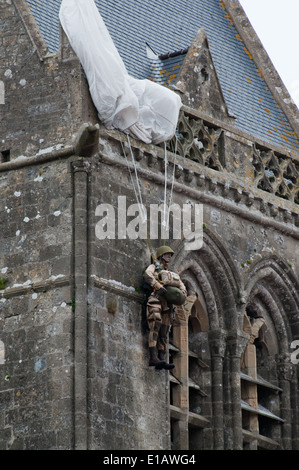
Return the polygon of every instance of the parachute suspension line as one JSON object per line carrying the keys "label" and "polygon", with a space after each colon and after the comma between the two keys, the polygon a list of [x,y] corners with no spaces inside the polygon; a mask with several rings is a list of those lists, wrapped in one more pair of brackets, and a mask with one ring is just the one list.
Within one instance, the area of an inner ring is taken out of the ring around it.
{"label": "parachute suspension line", "polygon": [[162,225],[166,231],[167,222],[166,224],[166,213],[167,195],[167,165],[168,167],[167,153],[166,142],[164,142],[164,198],[163,217],[163,221]]}
{"label": "parachute suspension line", "polygon": [[127,166],[129,172],[132,185],[135,195],[136,200],[138,204],[140,204],[138,195],[133,178],[130,166],[129,165],[129,164],[126,153],[125,148],[124,148],[122,140],[120,139],[121,146],[126,160]]}
{"label": "parachute suspension line", "polygon": [[[169,192],[168,197],[168,207],[167,216],[166,218],[167,196],[167,170],[168,162],[167,157],[166,142],[164,142],[164,174],[165,172],[164,181],[164,208],[163,225],[166,234],[169,229],[169,220],[171,203],[172,203],[175,174],[175,170],[177,153],[177,134],[175,134],[175,148],[174,150],[175,156],[173,164],[173,169],[170,194]],[[166,241],[162,239],[162,245],[164,245]]]}
{"label": "parachute suspension line", "polygon": [[[137,190],[135,193],[139,207],[140,211],[142,215],[143,222],[147,222],[147,217],[145,208],[142,201],[142,196],[140,184],[138,175],[137,168],[132,149],[129,135],[127,135],[127,139],[130,152],[133,165],[135,174]],[[138,193],[139,199],[137,196]]]}
{"label": "parachute suspension line", "polygon": [[[138,175],[137,168],[132,149],[129,134],[127,136],[128,145],[131,157],[135,175],[136,185],[135,184],[131,169],[128,161],[126,152],[121,138],[119,138],[126,161],[136,200],[138,204],[142,217],[143,223],[147,223],[147,216],[145,208],[143,204],[142,198],[142,194]],[[171,187],[170,193],[168,198],[169,204],[167,215],[167,221],[166,218],[167,196],[167,168],[168,164],[166,142],[164,142],[164,174],[165,172],[164,181],[164,203],[163,220],[162,224],[166,231],[169,229],[169,222],[170,206],[172,201],[174,184],[175,175],[175,171],[177,152],[177,135],[175,134],[176,141],[175,144],[175,157],[173,165],[173,169]],[[153,260],[157,260],[156,259],[152,246],[148,230],[147,228],[147,243]],[[162,246],[167,241],[162,240]]]}
{"label": "parachute suspension line", "polygon": [[147,231],[147,241],[148,247],[149,249],[153,260],[156,260],[156,256],[155,256],[153,248],[151,242],[148,230]]}
{"label": "parachute suspension line", "polygon": [[167,224],[166,228],[168,231],[169,227],[169,222],[170,208],[172,203],[173,193],[174,184],[175,176],[175,170],[177,154],[177,134],[175,134],[176,141],[175,142],[175,156],[173,164],[173,169],[171,187],[169,199],[168,213],[167,220]]}
{"label": "parachute suspension line", "polygon": [[135,174],[136,182],[139,198],[138,202],[140,211],[142,215],[143,223],[146,223],[147,221],[147,217],[146,210],[143,204],[142,197],[142,195],[140,183],[137,170],[137,166],[135,161],[132,149],[129,135],[127,135],[128,144],[131,156]]}
{"label": "parachute suspension line", "polygon": [[136,164],[131,146],[130,139],[129,135],[127,135],[128,145],[133,165],[135,173],[136,183],[136,185],[134,181],[127,157],[126,152],[124,148],[122,140],[120,139],[121,146],[125,157],[132,184],[135,195],[136,201],[137,201],[142,218],[143,223],[147,223],[147,217],[145,209],[142,200],[142,196],[137,169]]}
{"label": "parachute suspension line", "polygon": [[[141,212],[143,216],[143,221],[146,222],[147,220],[146,215],[144,212],[144,207],[142,201],[142,197],[136,165],[131,147],[129,135],[128,137],[127,135],[129,148],[131,155],[135,172],[136,179],[136,186],[134,180],[132,173],[127,157],[121,138],[119,139],[121,144],[121,145],[126,161],[132,184],[134,191],[136,200],[139,206]],[[146,230],[147,236],[147,243],[153,260],[155,260],[155,255],[152,246],[148,229]],[[137,184],[137,190],[136,187]]]}

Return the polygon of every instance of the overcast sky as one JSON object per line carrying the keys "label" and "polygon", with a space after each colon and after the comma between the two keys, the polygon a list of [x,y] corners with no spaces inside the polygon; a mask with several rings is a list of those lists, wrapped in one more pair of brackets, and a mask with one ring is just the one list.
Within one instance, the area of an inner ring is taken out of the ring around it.
{"label": "overcast sky", "polygon": [[285,85],[298,107],[299,107],[299,0],[239,0],[256,32],[264,46],[274,65]]}

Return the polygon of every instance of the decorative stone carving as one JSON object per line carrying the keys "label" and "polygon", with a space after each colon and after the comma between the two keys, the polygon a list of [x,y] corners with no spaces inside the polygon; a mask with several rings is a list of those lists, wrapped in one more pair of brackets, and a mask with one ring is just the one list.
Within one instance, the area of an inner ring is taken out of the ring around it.
{"label": "decorative stone carving", "polygon": [[251,344],[253,344],[255,339],[259,336],[259,331],[265,322],[263,318],[259,317],[261,318],[255,318],[251,319],[251,327],[250,340],[249,340]]}
{"label": "decorative stone carving", "polygon": [[[224,155],[221,151],[222,147],[223,131],[221,128],[210,128],[204,124],[203,119],[197,119],[192,116],[185,113],[181,112],[178,123],[177,148],[177,153],[182,156],[190,159],[215,170],[222,171],[224,166]],[[168,144],[168,150],[175,148],[176,142],[175,143],[176,136]]]}
{"label": "decorative stone carving", "polygon": [[227,122],[234,122],[234,118],[228,108],[221,86],[210,49],[208,39],[204,29],[201,27],[188,50],[187,54],[179,72],[175,85],[177,90],[180,90],[183,104],[190,106],[194,109],[205,112],[215,118],[223,120]]}
{"label": "decorative stone carving", "polygon": [[241,330],[237,330],[234,332],[230,332],[229,336],[227,341],[229,350],[231,357],[234,357],[241,358],[245,348],[248,343],[249,338],[247,333]]}
{"label": "decorative stone carving", "polygon": [[279,155],[272,150],[263,150],[259,149],[254,144],[253,149],[252,163],[254,168],[254,173],[255,183],[258,188],[280,197],[294,202],[298,204],[298,198],[299,193],[298,190],[299,164],[285,155]]}
{"label": "decorative stone carving", "polygon": [[[224,140],[224,130],[216,125],[207,125],[206,121],[182,109],[180,114],[177,129],[177,134],[167,145],[168,150],[172,152],[176,151],[182,157],[187,158],[211,169],[221,172],[226,168],[226,160]],[[289,156],[280,154],[271,149],[259,148],[255,143],[252,148],[252,155],[251,160],[253,180],[255,187],[279,197],[295,203],[299,205],[299,163]],[[241,194],[236,191],[234,198],[238,203],[241,199]],[[175,178],[181,177],[182,170],[176,168]],[[253,200],[251,195],[251,200],[247,197],[248,205],[252,205]],[[191,175],[187,175],[187,179]]]}
{"label": "decorative stone carving", "polygon": [[222,358],[224,357],[227,344],[226,343],[228,333],[225,330],[219,329],[215,330],[210,330],[209,333],[209,342],[211,354],[212,357],[218,357]]}

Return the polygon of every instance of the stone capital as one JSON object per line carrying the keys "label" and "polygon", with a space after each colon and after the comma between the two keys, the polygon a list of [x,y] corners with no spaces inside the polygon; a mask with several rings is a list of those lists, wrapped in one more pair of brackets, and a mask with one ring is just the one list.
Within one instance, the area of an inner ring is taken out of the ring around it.
{"label": "stone capital", "polygon": [[214,330],[210,330],[208,334],[211,354],[212,357],[224,357],[226,348],[227,332],[226,330],[221,329],[218,329]]}
{"label": "stone capital", "polygon": [[293,372],[293,366],[288,355],[284,354],[283,356],[279,358],[279,361],[277,366],[279,379],[282,380],[290,381],[292,380]]}
{"label": "stone capital", "polygon": [[229,350],[230,356],[235,357],[241,358],[243,352],[250,339],[250,335],[247,333],[241,330],[236,330],[234,331],[230,331],[228,334],[227,342]]}
{"label": "stone capital", "polygon": [[73,170],[74,173],[79,172],[83,172],[88,173],[90,165],[89,162],[84,159],[85,158],[80,157],[80,158],[72,162],[72,166]]}

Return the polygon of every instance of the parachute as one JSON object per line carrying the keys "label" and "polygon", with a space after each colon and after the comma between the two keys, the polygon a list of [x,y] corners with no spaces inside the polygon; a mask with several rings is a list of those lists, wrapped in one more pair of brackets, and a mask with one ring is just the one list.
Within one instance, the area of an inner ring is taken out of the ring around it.
{"label": "parachute", "polygon": [[179,112],[182,105],[180,97],[170,89],[146,79],[142,80],[136,79],[128,74],[125,65],[116,48],[105,24],[93,0],[63,0],[60,7],[59,16],[62,27],[85,72],[93,102],[98,112],[99,118],[108,129],[118,129],[144,142],[157,144],[167,141],[174,136],[177,124]]}

